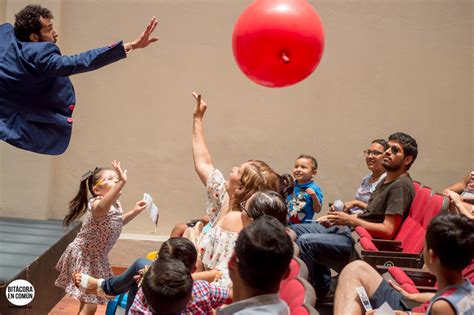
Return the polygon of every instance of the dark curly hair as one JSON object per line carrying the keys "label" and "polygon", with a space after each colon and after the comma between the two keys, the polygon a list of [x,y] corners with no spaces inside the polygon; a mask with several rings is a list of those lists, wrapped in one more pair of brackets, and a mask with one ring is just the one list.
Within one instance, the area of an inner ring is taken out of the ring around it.
{"label": "dark curly hair", "polygon": [[413,164],[417,157],[418,153],[418,146],[416,141],[414,138],[407,134],[402,132],[397,132],[391,135],[390,135],[388,140],[397,142],[401,144],[405,156],[412,156],[413,159],[409,165],[407,165],[407,170],[409,170],[412,164]]}
{"label": "dark curly hair", "polygon": [[39,5],[28,5],[20,11],[15,15],[15,22],[14,26],[15,34],[18,40],[26,42],[30,41],[30,34],[39,34],[42,27],[40,20],[40,16],[46,19],[52,19],[53,16],[50,10]]}

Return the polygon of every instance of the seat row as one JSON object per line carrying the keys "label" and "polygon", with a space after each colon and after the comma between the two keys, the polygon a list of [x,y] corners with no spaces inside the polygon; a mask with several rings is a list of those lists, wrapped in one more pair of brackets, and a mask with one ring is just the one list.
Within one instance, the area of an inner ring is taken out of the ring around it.
{"label": "seat row", "polygon": [[392,240],[374,239],[367,230],[362,227],[358,226],[352,234],[355,243],[354,247],[357,258],[365,261],[374,267],[377,265],[392,266],[399,266],[417,268],[421,268],[423,264],[422,252],[424,247],[424,241],[427,227],[432,219],[439,214],[447,211],[449,204],[449,199],[445,196],[434,192],[431,188],[422,185],[418,182],[414,182],[415,190],[415,196],[408,213]]}

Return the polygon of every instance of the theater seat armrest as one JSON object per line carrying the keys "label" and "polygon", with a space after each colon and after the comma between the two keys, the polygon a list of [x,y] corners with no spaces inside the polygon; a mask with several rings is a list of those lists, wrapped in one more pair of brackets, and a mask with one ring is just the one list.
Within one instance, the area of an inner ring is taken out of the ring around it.
{"label": "theater seat armrest", "polygon": [[[422,269],[418,268],[400,267],[408,276],[413,275],[425,276],[424,275],[435,277],[432,275],[428,272]],[[377,264],[376,269],[382,272],[388,272],[389,267],[382,265],[378,265]]]}
{"label": "theater seat armrest", "polygon": [[376,244],[393,244],[399,246],[403,245],[402,244],[402,242],[397,240],[392,240],[376,239],[372,239],[373,243]]}
{"label": "theater seat armrest", "polygon": [[376,239],[372,239],[373,244],[380,250],[378,251],[390,251],[401,252],[402,250],[402,241],[390,240]]}
{"label": "theater seat armrest", "polygon": [[417,289],[421,292],[430,292],[435,293],[437,292],[437,288],[433,286],[416,286]]}
{"label": "theater seat armrest", "polygon": [[362,256],[380,256],[387,257],[406,258],[412,258],[417,259],[421,258],[421,254],[413,253],[407,253],[392,251],[368,251],[362,250],[361,253]]}
{"label": "theater seat armrest", "polygon": [[[436,282],[436,277],[432,274],[426,271],[416,268],[398,267],[403,270],[408,277],[412,280],[420,292],[433,292],[437,289],[433,287]],[[377,265],[376,268],[379,273],[389,272],[389,267],[381,265]]]}

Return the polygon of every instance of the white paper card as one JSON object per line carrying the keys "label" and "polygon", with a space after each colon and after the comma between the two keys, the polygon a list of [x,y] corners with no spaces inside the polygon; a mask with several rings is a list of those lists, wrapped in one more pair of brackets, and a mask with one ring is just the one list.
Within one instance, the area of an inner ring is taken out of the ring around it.
{"label": "white paper card", "polygon": [[387,302],[383,302],[385,303],[377,309],[375,310],[374,315],[394,315],[395,313],[394,311]]}
{"label": "white paper card", "polygon": [[158,223],[159,216],[158,207],[153,203],[153,199],[150,194],[146,193],[144,193],[144,195],[143,200],[147,202],[148,206],[146,209],[149,213],[150,217],[152,221],[155,225],[155,227]]}
{"label": "white paper card", "polygon": [[373,309],[369,300],[368,296],[364,287],[356,287],[357,292],[362,303],[366,311],[372,310]]}

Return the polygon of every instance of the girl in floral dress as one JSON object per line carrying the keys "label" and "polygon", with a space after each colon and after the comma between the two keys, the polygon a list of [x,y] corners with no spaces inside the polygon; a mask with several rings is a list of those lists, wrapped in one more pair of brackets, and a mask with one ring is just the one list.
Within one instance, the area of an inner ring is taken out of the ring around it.
{"label": "girl in floral dress", "polygon": [[[84,293],[76,287],[72,279],[72,274],[76,272],[85,273],[97,278],[107,278],[112,276],[112,270],[108,260],[108,254],[120,235],[123,225],[129,222],[146,208],[147,204],[144,200],[138,201],[132,210],[123,215],[121,206],[118,199],[127,180],[126,171],[122,170],[120,163],[114,160],[112,163],[113,169],[96,168],[93,172],[89,170],[82,178],[79,190],[75,198],[69,204],[69,213],[64,220],[64,225],[67,226],[85,214],[83,226],[72,243],[68,246],[55,267],[60,273],[55,285],[64,288],[67,294],[80,301],[79,314],[95,314],[98,304],[107,304],[106,298]],[[88,201],[88,191],[93,195]]]}

